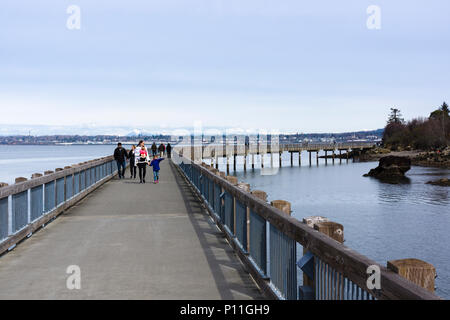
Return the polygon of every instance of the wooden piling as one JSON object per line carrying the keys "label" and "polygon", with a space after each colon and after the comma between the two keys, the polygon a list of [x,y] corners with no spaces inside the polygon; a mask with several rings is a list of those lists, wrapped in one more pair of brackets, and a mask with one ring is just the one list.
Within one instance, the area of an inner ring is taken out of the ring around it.
{"label": "wooden piling", "polygon": [[323,222],[319,222],[315,223],[313,228],[335,240],[341,243],[345,242],[344,241],[344,229],[343,225],[340,224],[332,221],[321,221]]}
{"label": "wooden piling", "polygon": [[53,172],[55,171],[47,170],[49,171],[44,171],[44,175],[47,175],[55,173]]}
{"label": "wooden piling", "polygon": [[431,292],[434,292],[435,288],[435,283],[436,271],[435,267],[431,264],[421,260],[412,258],[407,259],[393,260],[387,262],[387,267],[394,272],[421,287],[426,289]]}
{"label": "wooden piling", "polygon": [[282,211],[287,214],[291,215],[291,203],[287,201],[283,200],[274,200],[270,202],[271,206],[272,206]]}
{"label": "wooden piling", "polygon": [[238,184],[238,180],[237,177],[233,176],[231,176],[227,175],[226,178],[227,181],[234,185],[237,185]]}
{"label": "wooden piling", "polygon": [[255,167],[254,155],[252,152],[251,157],[252,161],[251,159],[252,162],[252,169],[256,168]]}
{"label": "wooden piling", "polygon": [[240,183],[237,183],[237,187],[247,192],[250,192],[250,184],[242,182],[238,182]]}
{"label": "wooden piling", "polygon": [[27,178],[23,177],[18,177],[16,178],[15,179],[15,183],[20,183],[28,180]]}
{"label": "wooden piling", "polygon": [[293,152],[290,152],[290,159],[291,167],[293,167]]}
{"label": "wooden piling", "polygon": [[279,152],[279,166],[281,169],[282,165],[282,152]]}
{"label": "wooden piling", "polygon": [[40,173],[34,173],[33,175],[32,173],[31,179],[33,179],[38,178],[44,176]]}
{"label": "wooden piling", "polygon": [[0,182],[0,188],[5,187],[9,185],[8,183]]}
{"label": "wooden piling", "polygon": [[247,154],[244,154],[244,172],[246,172],[247,168]]}
{"label": "wooden piling", "polygon": [[259,198],[264,201],[267,201],[267,193],[263,191],[259,190],[252,190],[251,193],[253,195],[258,198]]}
{"label": "wooden piling", "polygon": [[236,154],[234,154],[233,161],[233,170],[236,171],[236,158],[237,158]]}

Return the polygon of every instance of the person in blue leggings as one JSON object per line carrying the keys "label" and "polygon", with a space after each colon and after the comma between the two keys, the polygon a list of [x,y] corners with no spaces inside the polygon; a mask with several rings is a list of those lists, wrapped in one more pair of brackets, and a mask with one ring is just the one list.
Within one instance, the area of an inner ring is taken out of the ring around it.
{"label": "person in blue leggings", "polygon": [[159,165],[162,160],[164,160],[164,158],[158,158],[158,157],[156,154],[153,158],[153,159],[150,164],[150,167],[151,165],[153,169],[154,181],[155,184],[159,182],[159,177],[160,165]]}

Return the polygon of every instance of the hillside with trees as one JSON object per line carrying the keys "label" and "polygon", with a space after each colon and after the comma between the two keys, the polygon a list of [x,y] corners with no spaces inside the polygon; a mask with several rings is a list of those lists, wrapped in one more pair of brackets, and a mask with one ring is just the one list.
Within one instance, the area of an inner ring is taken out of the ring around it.
{"label": "hillside with trees", "polygon": [[384,132],[382,142],[384,147],[393,150],[408,150],[412,149],[421,150],[435,150],[444,149],[449,145],[450,137],[450,124],[449,107],[445,101],[441,106],[430,114],[428,118],[421,117],[406,121],[402,118],[401,111],[396,108],[392,108]]}

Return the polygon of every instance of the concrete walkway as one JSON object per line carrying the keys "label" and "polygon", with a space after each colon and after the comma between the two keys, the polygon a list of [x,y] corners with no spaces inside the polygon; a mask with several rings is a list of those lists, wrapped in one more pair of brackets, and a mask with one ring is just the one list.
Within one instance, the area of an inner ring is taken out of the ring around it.
{"label": "concrete walkway", "polygon": [[[187,185],[166,159],[162,164],[160,184],[149,183],[152,178],[152,171],[147,171],[147,184],[139,184],[139,179],[114,180],[107,183],[54,221],[17,246],[14,250],[0,257],[0,299],[244,299],[263,298],[253,281],[244,269],[223,236],[203,210]],[[78,265],[81,270],[81,290],[67,290],[66,281],[69,276],[66,272],[68,265]]]}

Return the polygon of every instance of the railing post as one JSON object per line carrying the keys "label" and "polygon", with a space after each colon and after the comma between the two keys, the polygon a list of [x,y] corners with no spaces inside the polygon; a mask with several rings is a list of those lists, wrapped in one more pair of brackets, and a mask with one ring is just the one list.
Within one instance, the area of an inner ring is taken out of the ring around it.
{"label": "railing post", "polygon": [[[292,300],[297,299],[298,294],[296,260],[296,241],[290,238],[273,225],[269,223],[270,227],[270,276],[271,280],[278,289],[283,295],[285,299]],[[275,200],[270,202],[271,205],[276,208],[289,215],[291,214],[291,206],[290,202],[283,200]]]}
{"label": "railing post", "polygon": [[434,292],[435,288],[436,269],[433,265],[424,261],[418,259],[410,258],[409,259],[391,260],[387,262],[387,267],[394,272],[421,287],[426,289],[431,292]]}
{"label": "railing post", "polygon": [[[236,235],[236,200],[233,196],[233,201],[232,216],[233,226],[233,230],[229,230],[233,232],[233,235]],[[232,184],[236,186],[238,183],[238,179],[234,176],[226,176],[226,180]]]}
{"label": "railing post", "polygon": [[[250,252],[250,209],[247,205],[246,207],[246,215],[245,219],[246,219],[245,223],[246,235],[246,240],[247,244],[246,248],[245,248],[248,253]],[[247,192],[250,192],[250,184],[241,182],[242,183],[238,183],[237,187]]]}
{"label": "railing post", "polygon": [[[311,300],[315,299],[316,286],[315,267],[315,259],[304,246],[303,251],[304,256],[299,260],[298,264],[303,272],[303,285],[299,289],[299,298],[306,300]],[[344,243],[344,229],[342,225],[338,223],[330,221],[327,218],[319,216],[315,216],[311,217],[303,218],[303,223],[307,224],[307,225],[341,243]]]}

